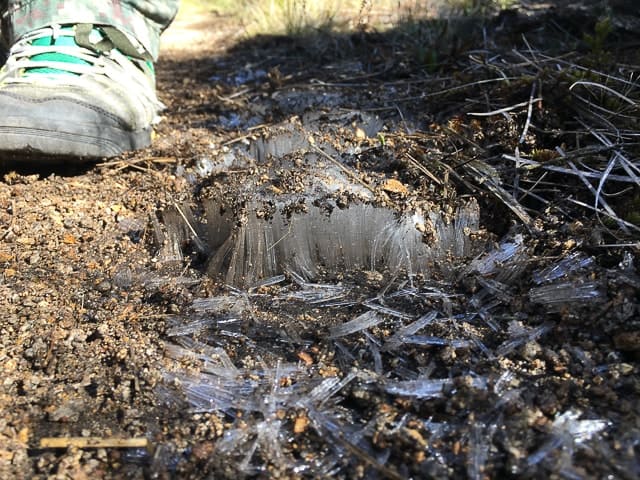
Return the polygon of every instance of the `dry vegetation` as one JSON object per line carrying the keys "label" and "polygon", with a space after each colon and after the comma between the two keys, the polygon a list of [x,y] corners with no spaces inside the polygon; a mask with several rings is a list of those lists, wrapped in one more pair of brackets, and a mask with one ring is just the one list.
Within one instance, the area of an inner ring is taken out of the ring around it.
{"label": "dry vegetation", "polygon": [[411,19],[423,19],[456,15],[488,15],[513,5],[515,0],[345,0],[341,1],[335,0],[324,1],[316,0],[244,0],[236,2],[225,0],[184,0],[180,16],[184,18],[195,13],[213,11],[222,14],[229,14],[241,19],[248,35],[273,34],[299,35],[322,31],[346,31],[361,28],[387,29]]}

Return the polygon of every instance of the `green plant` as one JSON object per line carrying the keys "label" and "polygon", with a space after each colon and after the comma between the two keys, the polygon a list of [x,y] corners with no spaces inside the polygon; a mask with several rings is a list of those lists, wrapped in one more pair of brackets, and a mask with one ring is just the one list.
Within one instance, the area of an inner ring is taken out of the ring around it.
{"label": "green plant", "polygon": [[606,40],[612,31],[612,26],[610,17],[605,17],[598,21],[595,26],[593,34],[584,33],[584,42],[590,47],[593,53],[599,54],[603,52]]}
{"label": "green plant", "polygon": [[448,2],[443,2],[446,7],[451,13],[466,16],[486,16],[496,11],[502,10],[511,7],[517,3],[517,0],[452,0]]}

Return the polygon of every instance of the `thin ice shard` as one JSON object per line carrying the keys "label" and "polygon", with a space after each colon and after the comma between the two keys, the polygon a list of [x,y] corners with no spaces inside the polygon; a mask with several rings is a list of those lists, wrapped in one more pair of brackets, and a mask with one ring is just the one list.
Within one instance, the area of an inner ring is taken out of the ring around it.
{"label": "thin ice shard", "polygon": [[363,441],[363,432],[352,425],[346,424],[327,412],[322,412],[318,410],[309,410],[309,416],[316,431],[324,437],[329,438],[333,447],[343,459],[351,456],[355,457],[358,461],[373,468],[385,478],[396,480],[403,480],[404,477],[399,474],[393,469],[386,466],[376,458],[375,452],[368,444]]}
{"label": "thin ice shard", "polygon": [[168,342],[164,342],[164,351],[166,355],[170,358],[178,360],[185,358],[186,359],[195,359],[193,360],[202,359],[207,356],[199,353],[190,349]]}
{"label": "thin ice shard", "polygon": [[298,404],[309,407],[312,405],[321,405],[340,391],[357,377],[357,373],[354,371],[350,371],[345,377],[341,379],[338,377],[331,377],[324,380],[306,395]]}
{"label": "thin ice shard", "polygon": [[573,253],[557,262],[541,270],[534,272],[532,277],[535,283],[539,285],[545,283],[551,282],[566,276],[574,272],[588,267],[592,265],[594,261],[592,257],[587,257],[579,252],[573,252]]}
{"label": "thin ice shard", "polygon": [[284,275],[276,275],[276,276],[265,279],[250,287],[250,290],[256,290],[265,287],[276,285],[285,281],[287,277]]}
{"label": "thin ice shard", "polygon": [[210,326],[216,321],[210,318],[200,318],[195,320],[190,321],[168,328],[167,333],[168,337],[176,336],[187,335],[195,333]]}
{"label": "thin ice shard", "polygon": [[439,439],[449,434],[455,427],[449,422],[435,422],[431,419],[434,417],[430,417],[423,422],[424,428],[429,432],[432,439]]}
{"label": "thin ice shard", "polygon": [[[218,245],[209,261],[208,270],[211,275],[223,274],[227,283],[234,285],[253,285],[265,278],[277,276],[286,271],[294,272],[307,279],[317,277],[319,267],[332,271],[359,269],[402,271],[428,274],[438,260],[455,256],[465,256],[471,253],[474,244],[469,234],[479,228],[479,207],[473,200],[459,207],[452,221],[446,221],[440,212],[429,212],[427,216],[417,213],[400,215],[393,210],[366,204],[353,203],[346,208],[335,208],[331,211],[314,206],[311,198],[304,212],[291,214],[288,203],[280,200],[276,201],[276,211],[266,220],[255,215],[261,204],[261,193],[256,192],[255,202],[247,201],[243,211],[238,214],[241,218],[228,227],[217,227],[209,234],[208,245]],[[223,208],[209,204],[205,209],[214,219],[207,218],[207,224],[229,223],[229,215],[220,213]],[[432,225],[433,240],[427,244],[416,225]],[[448,269],[443,274],[450,275],[452,270]],[[225,239],[221,238],[225,233],[229,235]]]}
{"label": "thin ice shard", "polygon": [[232,312],[240,314],[249,308],[250,306],[248,299],[245,295],[223,295],[219,296],[194,299],[191,305],[194,311],[201,313],[209,313]]}
{"label": "thin ice shard", "polygon": [[388,393],[396,395],[420,398],[435,398],[444,396],[443,389],[446,387],[452,385],[452,380],[448,379],[438,379],[420,378],[415,380],[397,381],[390,381],[385,385],[385,389]]}
{"label": "thin ice shard", "polygon": [[509,391],[511,384],[516,378],[515,373],[509,370],[505,370],[496,381],[493,387],[494,394],[501,395],[505,393],[505,392]]}
{"label": "thin ice shard", "polygon": [[315,403],[321,403],[332,395],[336,386],[340,383],[340,377],[331,377],[326,379],[325,379],[318,385],[314,389],[309,392],[305,398],[300,400],[300,406],[306,406]]}
{"label": "thin ice shard", "polygon": [[[471,302],[475,306],[483,305],[482,304],[481,298],[488,296],[492,299],[498,300],[505,304],[509,304],[513,299],[513,294],[510,287],[504,283],[491,279],[479,277],[476,279],[483,288],[482,295],[475,295]],[[477,298],[477,300],[473,300]]]}
{"label": "thin ice shard", "polygon": [[158,250],[157,257],[160,264],[175,263],[179,264],[183,261],[182,244],[185,238],[185,234],[176,211],[164,211],[160,222],[156,215],[151,216],[151,221],[153,228],[155,242]]}
{"label": "thin ice shard", "polygon": [[281,296],[280,299],[295,300],[313,305],[322,306],[344,305],[353,304],[354,302],[350,301],[345,298],[351,289],[347,286],[336,284],[323,284],[307,282],[303,277],[296,273],[290,271],[289,273],[292,279],[301,289],[289,292]]}
{"label": "thin ice shard", "polygon": [[438,313],[436,310],[424,315],[417,320],[397,330],[387,341],[384,346],[384,349],[390,351],[398,348],[403,342],[405,337],[413,335],[432,323],[437,317]]}
{"label": "thin ice shard", "polygon": [[529,299],[534,303],[542,304],[551,309],[557,309],[563,306],[577,303],[581,304],[586,302],[590,303],[603,301],[605,297],[600,283],[596,281],[588,281],[584,282],[567,282],[555,283],[534,288],[529,291]]}
{"label": "thin ice shard", "polygon": [[[179,384],[192,408],[197,411],[216,412],[220,411],[231,414],[244,403],[241,399],[237,381],[234,379],[226,379],[219,377],[205,375],[201,375],[195,378],[187,375],[167,375],[168,379]],[[251,391],[247,391],[244,396],[249,393]]]}
{"label": "thin ice shard", "polygon": [[469,437],[469,445],[467,463],[467,473],[470,480],[481,480],[485,478],[485,467],[489,454],[490,445],[492,434],[491,429],[478,421],[472,425]]}
{"label": "thin ice shard", "polygon": [[511,338],[502,343],[496,350],[496,355],[501,356],[505,356],[517,348],[529,342],[535,341],[547,333],[553,328],[553,324],[547,323],[531,329],[525,328],[518,332]]}
{"label": "thin ice shard", "polygon": [[582,412],[578,410],[569,410],[557,416],[551,427],[550,438],[536,451],[527,458],[527,465],[534,466],[547,459],[554,452],[558,452],[568,458],[564,461],[570,463],[574,453],[577,448],[581,448],[583,444],[590,440],[608,427],[609,423],[604,420],[578,420],[582,416]]}
{"label": "thin ice shard", "polygon": [[[422,376],[414,380],[396,381],[388,381],[384,387],[387,392],[393,394],[403,396],[419,398],[435,398],[444,396],[444,389],[454,386],[454,379],[432,379]],[[471,387],[482,390],[488,389],[488,383],[486,377],[474,376],[469,378],[468,383]]]}
{"label": "thin ice shard", "polygon": [[440,337],[421,335],[412,335],[403,337],[403,343],[413,345],[418,345],[427,346],[431,345],[436,346],[450,346],[457,349],[463,349],[468,348],[472,345],[471,341],[459,339],[448,339]]}
{"label": "thin ice shard", "polygon": [[374,311],[369,311],[343,324],[331,328],[329,334],[329,338],[332,339],[343,337],[372,327],[377,325],[385,320],[385,318]]}
{"label": "thin ice shard", "polygon": [[405,320],[409,320],[414,318],[413,316],[401,311],[376,303],[372,300],[367,300],[362,304],[366,307],[379,313],[391,316]]}
{"label": "thin ice shard", "polygon": [[512,262],[522,254],[524,250],[524,241],[522,235],[517,235],[513,241],[506,241],[501,243],[499,248],[475,260],[471,264],[471,269],[484,276],[492,274],[506,264]]}
{"label": "thin ice shard", "polygon": [[374,339],[372,335],[366,333],[367,341],[370,350],[374,361],[374,371],[379,375],[383,375],[383,365],[382,358],[378,342]]}
{"label": "thin ice shard", "polygon": [[240,373],[224,349],[219,347],[213,347],[189,337],[179,337],[171,339],[176,343],[165,342],[165,351],[170,358],[178,359],[186,358],[199,360],[203,362],[202,370],[206,373],[211,373],[215,375],[235,379]]}

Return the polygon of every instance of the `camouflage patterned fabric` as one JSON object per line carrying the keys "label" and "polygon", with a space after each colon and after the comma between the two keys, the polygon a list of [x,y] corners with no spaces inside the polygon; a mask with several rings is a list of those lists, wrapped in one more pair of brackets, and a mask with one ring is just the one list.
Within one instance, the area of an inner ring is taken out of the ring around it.
{"label": "camouflage patterned fabric", "polygon": [[55,24],[74,24],[83,23],[112,26],[135,37],[156,60],[158,54],[160,34],[171,22],[177,12],[179,0],[0,0],[0,15],[2,19],[2,36],[8,47],[26,33],[45,26]]}

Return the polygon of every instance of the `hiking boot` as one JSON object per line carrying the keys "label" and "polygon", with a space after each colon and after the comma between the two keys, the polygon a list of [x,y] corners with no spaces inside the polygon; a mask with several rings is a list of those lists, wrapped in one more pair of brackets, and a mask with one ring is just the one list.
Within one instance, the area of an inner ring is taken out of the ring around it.
{"label": "hiking boot", "polygon": [[154,72],[151,60],[134,39],[111,27],[80,24],[72,26],[51,26],[39,29],[24,36],[10,49],[7,62],[0,73],[0,158],[44,160],[51,158],[86,160],[115,156],[127,151],[150,146],[152,126],[162,106],[156,97]]}

